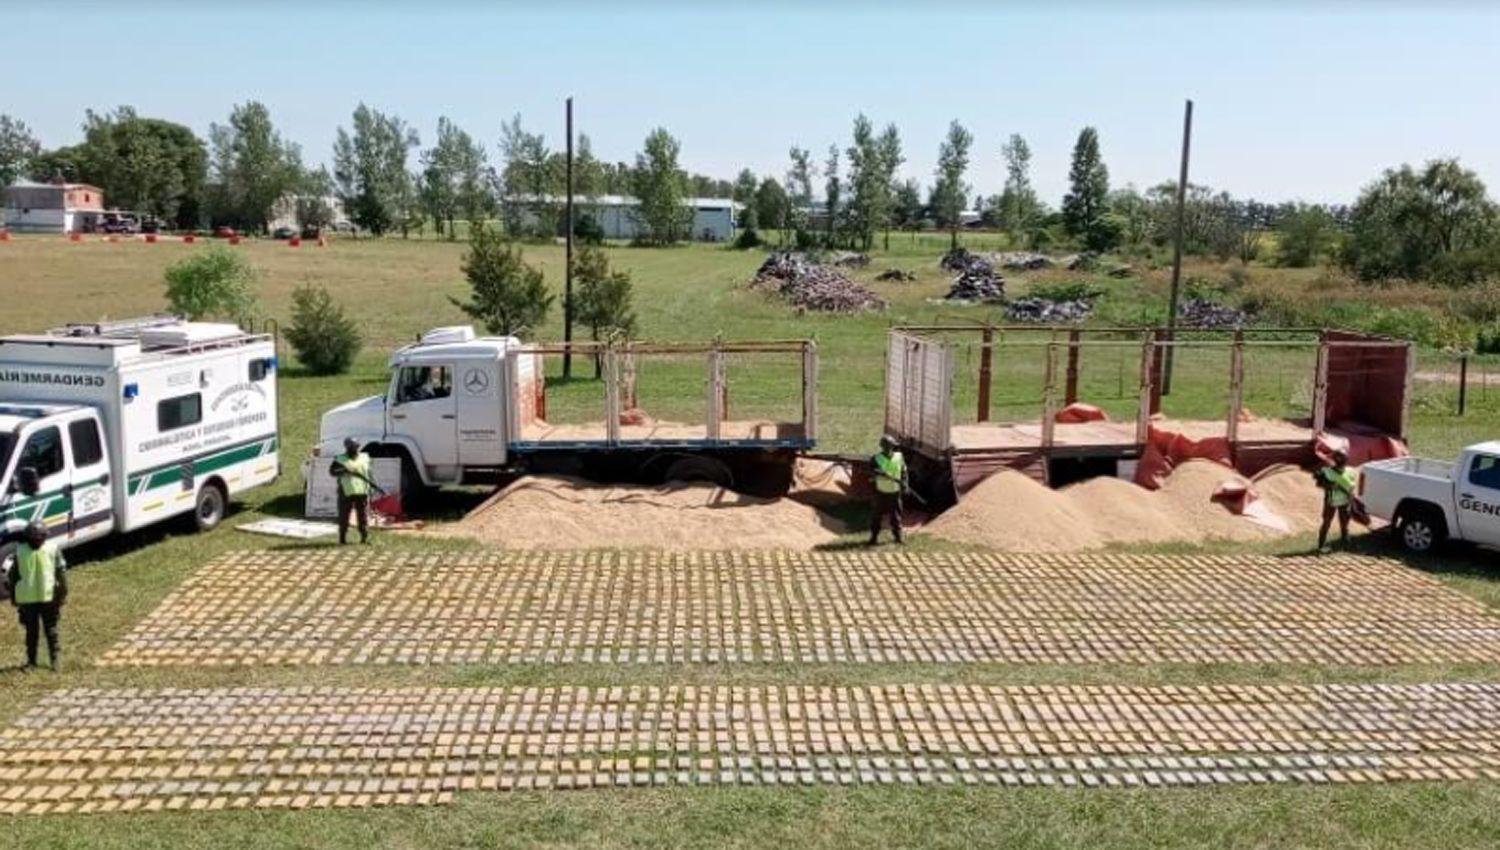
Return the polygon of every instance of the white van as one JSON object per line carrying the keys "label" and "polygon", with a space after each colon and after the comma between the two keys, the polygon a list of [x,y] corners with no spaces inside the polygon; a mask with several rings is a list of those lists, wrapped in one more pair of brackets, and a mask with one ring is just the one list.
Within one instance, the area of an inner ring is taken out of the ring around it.
{"label": "white van", "polygon": [[[230,496],[275,481],[279,474],[276,355],[273,337],[247,333],[235,325],[189,322],[168,316],[106,324],[72,325],[43,334],[0,337],[0,530],[12,535],[33,521],[42,521],[63,548],[190,513],[200,530],[211,529],[222,520]],[[8,566],[10,551],[0,551],[0,566]]]}

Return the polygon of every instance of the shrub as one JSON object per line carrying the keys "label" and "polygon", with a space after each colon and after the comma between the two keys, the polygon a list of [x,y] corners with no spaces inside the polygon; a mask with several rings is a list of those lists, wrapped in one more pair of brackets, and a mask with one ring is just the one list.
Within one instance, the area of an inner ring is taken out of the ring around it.
{"label": "shrub", "polygon": [[257,302],[251,288],[256,276],[254,268],[238,253],[222,247],[213,248],[173,264],[165,270],[166,296],[171,311],[192,320],[211,318],[225,319],[244,324],[253,316]]}
{"label": "shrub", "polygon": [[1480,328],[1476,336],[1475,351],[1481,354],[1500,354],[1500,321]]}
{"label": "shrub", "polygon": [[735,249],[746,250],[756,248],[762,245],[762,240],[755,228],[747,226],[741,229],[734,243]]}
{"label": "shrub", "polygon": [[585,245],[598,245],[604,243],[605,233],[602,225],[591,213],[583,213],[574,221],[574,237]]}
{"label": "shrub", "polygon": [[472,234],[470,248],[461,266],[473,290],[467,303],[450,297],[450,301],[471,317],[483,322],[489,333],[522,336],[543,321],[556,296],[547,292],[542,272],[526,264],[518,246],[481,224],[476,224]]}
{"label": "shrub", "polygon": [[306,284],[293,292],[293,321],[285,334],[301,364],[317,375],[341,374],[347,371],[362,346],[362,339],[355,324],[324,287]]}

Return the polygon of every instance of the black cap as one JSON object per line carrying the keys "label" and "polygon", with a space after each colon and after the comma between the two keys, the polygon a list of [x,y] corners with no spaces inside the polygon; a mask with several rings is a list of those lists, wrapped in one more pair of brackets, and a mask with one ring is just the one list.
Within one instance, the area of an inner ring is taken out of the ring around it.
{"label": "black cap", "polygon": [[48,531],[45,525],[39,521],[33,521],[26,526],[24,534],[27,542],[44,541],[48,538]]}
{"label": "black cap", "polygon": [[347,451],[352,453],[357,451],[360,447],[359,441],[352,437],[349,437],[344,440],[344,446]]}

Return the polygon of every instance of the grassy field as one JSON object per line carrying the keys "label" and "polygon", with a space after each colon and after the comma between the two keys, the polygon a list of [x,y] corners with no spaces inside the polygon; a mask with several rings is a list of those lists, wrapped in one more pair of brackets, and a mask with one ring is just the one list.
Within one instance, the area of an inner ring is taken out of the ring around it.
{"label": "grassy field", "polygon": [[[1470,783],[1325,788],[1279,787],[1151,791],[864,789],[700,789],[465,796],[452,808],[366,811],[145,815],[20,819],[0,829],[0,847],[142,847],[787,846],[1244,847],[1489,847],[1500,837],[1500,784]],[[220,551],[278,545],[228,529],[197,537],[172,526],[81,549],[64,626],[68,665],[60,676],[0,672],[0,722],[10,722],[52,688],[342,684],[837,683],[956,681],[981,683],[1104,682],[1183,684],[1211,682],[1500,680],[1494,666],[1349,669],[1226,666],[1042,667],[991,665],[682,665],[637,668],[585,665],[170,671],[90,668],[90,661],[150,611],[187,574]],[[919,273],[916,284],[873,284],[893,305],[886,314],[855,317],[802,316],[742,286],[763,255],[704,246],[659,250],[610,248],[611,261],[634,274],[643,336],[660,339],[816,337],[821,345],[824,446],[844,450],[866,450],[879,431],[885,327],[987,313],[928,303],[947,288],[936,264],[946,237],[892,235],[892,249],[856,275],[865,279],[892,265]],[[253,241],[239,247],[262,272],[259,290],[267,316],[285,321],[293,288],[307,280],[327,285],[366,330],[368,345],[351,376],[318,379],[285,370],[283,439],[288,474],[276,485],[249,495],[234,520],[299,510],[301,481],[294,469],[315,438],[318,413],[338,402],[381,390],[387,350],[429,327],[466,321],[447,296],[463,297],[459,245],[436,241],[338,241],[323,249]],[[161,269],[202,246],[20,238],[0,245],[0,289],[7,298],[0,333],[35,330],[69,321],[128,316],[161,310]],[[1466,418],[1452,416],[1452,387],[1423,383],[1412,415],[1415,449],[1440,454],[1494,433],[1500,425],[1500,396],[1475,394]],[[1500,606],[1493,556],[1456,552],[1414,563],[1494,608]],[[1100,320],[1123,321],[1165,300],[1165,276],[1159,269],[1134,279],[1096,281],[1107,290]],[[1223,405],[1220,365],[1207,361],[1186,365],[1172,409],[1212,415]],[[1259,412],[1294,409],[1301,391],[1296,362],[1270,359],[1254,365]],[[1131,374],[1109,361],[1087,373],[1088,398],[1111,407],[1131,398]],[[701,400],[702,379],[683,365],[683,379],[657,378],[658,410]],[[1040,404],[1024,387],[1040,373],[1034,362],[1016,357],[1000,364],[1012,384],[1005,411]],[[748,368],[734,379],[732,404],[773,404],[777,388]],[[526,254],[560,287],[561,248],[535,245]],[[19,660],[19,631],[0,629],[0,666]],[[579,410],[597,388],[583,380],[558,391]],[[379,547],[466,546],[381,535]],[[456,513],[478,497],[460,492],[444,497],[435,510]],[[1267,551],[1305,550],[1308,540],[1295,539],[1266,547]],[[1224,275],[1217,265],[1194,265],[1194,276]],[[556,309],[542,338],[561,336]],[[1360,544],[1377,553],[1389,551],[1380,540]],[[1025,290],[1025,277],[1012,276],[1012,289]]]}

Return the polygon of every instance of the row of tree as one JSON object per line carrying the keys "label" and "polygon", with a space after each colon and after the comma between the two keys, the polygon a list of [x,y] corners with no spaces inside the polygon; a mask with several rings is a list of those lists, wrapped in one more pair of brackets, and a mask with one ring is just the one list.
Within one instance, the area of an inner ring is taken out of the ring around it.
{"label": "row of tree", "polygon": [[[430,222],[454,236],[456,220],[481,221],[502,213],[510,233],[558,234],[566,174],[565,153],[548,148],[544,135],[525,131],[519,115],[503,125],[499,139],[500,167],[491,167],[486,145],[448,119],[439,118],[434,145],[422,150],[418,131],[399,117],[359,104],[349,126],[338,128],[331,169],[306,167],[300,147],[278,133],[264,104],[253,102],[234,106],[226,122],[212,124],[206,142],[184,125],[140,115],[131,107],[85,115],[83,142],[45,151],[25,123],[0,114],[0,186],[24,177],[40,181],[86,182],[100,187],[111,207],[137,211],[183,229],[222,224],[253,231],[263,230],[286,198],[298,198],[295,215],[301,224],[327,225],[333,212],[322,199],[338,196],[352,222],[374,234],[405,232]],[[634,163],[598,161],[587,136],[579,136],[574,175],[575,192],[586,202],[606,193],[640,197],[646,242],[671,242],[686,236],[691,215],[681,203],[687,196],[730,197],[731,183],[684,171],[679,164],[680,144],[664,129],[653,130]]]}

